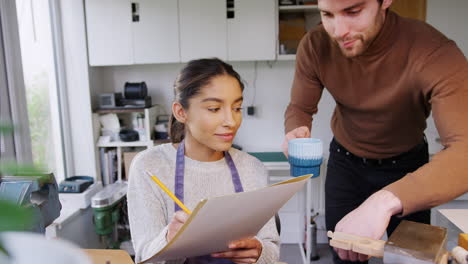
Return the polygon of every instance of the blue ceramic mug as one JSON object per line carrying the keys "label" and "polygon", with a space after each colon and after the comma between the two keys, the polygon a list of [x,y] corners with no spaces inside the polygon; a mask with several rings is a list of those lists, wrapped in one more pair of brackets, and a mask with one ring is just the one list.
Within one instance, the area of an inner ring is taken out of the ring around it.
{"label": "blue ceramic mug", "polygon": [[291,176],[297,177],[308,174],[313,174],[312,178],[319,176],[320,172],[320,166],[322,162],[323,150],[323,145],[321,139],[311,138],[298,138],[288,141],[288,160],[290,164],[290,170]]}

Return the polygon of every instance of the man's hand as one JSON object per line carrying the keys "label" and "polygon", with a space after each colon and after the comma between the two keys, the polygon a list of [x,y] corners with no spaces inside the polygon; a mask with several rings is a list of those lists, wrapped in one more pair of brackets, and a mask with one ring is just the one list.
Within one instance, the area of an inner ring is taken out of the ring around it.
{"label": "man's hand", "polygon": [[302,126],[292,130],[285,135],[285,138],[282,144],[282,146],[283,152],[286,157],[288,157],[288,141],[295,138],[307,138],[311,135],[308,127],[304,126]]}
{"label": "man's hand", "polygon": [[211,257],[228,259],[233,262],[238,264],[251,263],[256,263],[261,254],[262,250],[262,244],[255,238],[248,238],[231,242],[229,245],[230,250],[229,251],[213,253]]}
{"label": "man's hand", "polygon": [[[400,199],[390,192],[385,190],[380,190],[372,195],[357,208],[348,214],[338,222],[335,228],[335,231],[357,235],[376,239],[380,239],[383,235],[388,225],[392,215],[400,213],[402,210],[402,205]],[[346,250],[335,248],[334,249],[342,260],[358,261],[366,261],[369,257],[365,255],[359,254],[350,250]]]}
{"label": "man's hand", "polygon": [[168,227],[168,231],[166,235],[166,240],[168,241],[172,240],[178,231],[183,225],[187,220],[189,217],[190,216],[186,213],[182,211],[177,211],[174,215],[170,222]]}

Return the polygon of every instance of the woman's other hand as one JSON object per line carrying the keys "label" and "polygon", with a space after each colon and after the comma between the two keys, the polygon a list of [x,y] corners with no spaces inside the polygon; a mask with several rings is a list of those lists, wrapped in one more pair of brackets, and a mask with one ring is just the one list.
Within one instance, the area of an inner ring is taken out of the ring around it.
{"label": "woman's other hand", "polygon": [[260,241],[252,237],[231,242],[229,245],[230,250],[222,252],[213,253],[211,257],[228,259],[237,264],[256,263],[262,252],[262,245]]}

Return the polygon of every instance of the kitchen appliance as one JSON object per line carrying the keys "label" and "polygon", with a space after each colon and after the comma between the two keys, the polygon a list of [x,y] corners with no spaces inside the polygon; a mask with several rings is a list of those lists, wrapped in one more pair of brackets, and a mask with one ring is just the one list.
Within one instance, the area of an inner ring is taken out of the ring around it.
{"label": "kitchen appliance", "polygon": [[30,231],[45,234],[45,227],[51,224],[54,220],[60,216],[60,212],[62,207],[59,199],[58,188],[54,175],[52,173],[48,174],[38,175],[33,176],[25,174],[27,175],[20,175],[8,176],[4,175],[0,176],[0,199],[9,201],[19,206],[25,207],[30,209],[33,215],[34,220],[31,226],[25,226],[23,231]]}
{"label": "kitchen appliance", "polygon": [[80,193],[86,190],[89,186],[93,184],[94,180],[92,177],[88,176],[73,176],[66,179],[59,184],[59,192],[62,193]]}
{"label": "kitchen appliance", "polygon": [[129,129],[125,128],[120,130],[119,135],[120,139],[124,142],[128,142],[137,141],[140,139],[139,136],[138,132],[132,129]]}
{"label": "kitchen appliance", "polygon": [[148,96],[147,86],[145,82],[136,82],[134,83],[130,82],[126,82],[124,86],[124,93],[105,93],[99,95],[99,105],[100,109],[105,109],[128,108],[144,108],[151,107],[152,103],[151,96]]}
{"label": "kitchen appliance", "polygon": [[105,93],[99,95],[99,107],[102,108],[115,108],[121,106],[122,94],[120,93]]}
{"label": "kitchen appliance", "polygon": [[128,107],[150,107],[152,103],[151,97],[147,95],[147,86],[145,82],[138,82],[134,83],[130,82],[126,82],[124,88],[124,98],[122,98],[121,102],[123,106]]}

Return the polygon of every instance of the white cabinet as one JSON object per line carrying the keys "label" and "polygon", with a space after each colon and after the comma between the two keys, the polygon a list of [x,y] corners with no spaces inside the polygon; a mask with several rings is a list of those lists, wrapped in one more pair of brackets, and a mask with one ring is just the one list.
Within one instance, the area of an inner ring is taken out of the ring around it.
{"label": "white cabinet", "polygon": [[86,0],[86,17],[88,41],[89,62],[91,66],[124,65],[130,64],[180,62],[178,31],[178,14],[177,1],[171,0]]}
{"label": "white cabinet", "polygon": [[217,57],[228,61],[263,60],[274,60],[276,57],[276,32],[275,28],[276,12],[275,0],[232,0],[234,7],[228,9],[233,13],[233,17],[229,19],[227,14],[228,10],[226,1],[214,0],[179,0],[180,30],[181,52],[181,60],[184,62],[194,59],[206,57]]}
{"label": "white cabinet", "polygon": [[227,26],[227,20],[226,15],[227,13],[226,0],[179,0],[180,34],[180,51],[182,63],[193,59],[209,57],[217,57],[224,60],[227,60],[227,38],[226,34]]}
{"label": "white cabinet", "polygon": [[[224,60],[233,61],[272,60],[276,59],[277,19],[277,6],[275,0],[132,0],[86,0],[86,17],[88,41],[89,62],[91,66],[102,66],[157,63],[186,62],[193,59],[211,57],[217,57]],[[227,7],[228,1],[234,7]],[[234,15],[228,17],[228,12]]]}
{"label": "white cabinet", "polygon": [[173,0],[140,0],[136,1],[139,5],[139,22],[133,22],[133,47],[134,63],[138,64],[145,63],[155,63],[180,62],[179,45],[178,16],[178,10],[177,1]]}
{"label": "white cabinet", "polygon": [[130,1],[124,0],[87,0],[85,4],[86,12],[87,35],[88,43],[88,52],[89,62],[91,66],[108,65],[124,65],[133,63],[133,56],[131,18],[132,18],[131,7]]}
{"label": "white cabinet", "polygon": [[274,60],[276,57],[276,22],[276,6],[275,1],[269,0],[234,0],[234,5],[233,10],[234,14],[234,18],[228,19],[227,30],[228,52],[228,61],[234,61],[257,60]]}

